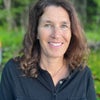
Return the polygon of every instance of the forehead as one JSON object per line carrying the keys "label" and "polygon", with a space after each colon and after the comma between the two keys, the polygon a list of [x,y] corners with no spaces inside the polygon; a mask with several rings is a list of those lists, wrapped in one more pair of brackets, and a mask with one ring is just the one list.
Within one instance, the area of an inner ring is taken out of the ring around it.
{"label": "forehead", "polygon": [[69,21],[70,23],[69,16],[69,15],[67,11],[63,8],[59,6],[49,6],[45,8],[44,11],[44,12],[40,18],[40,20],[44,21],[46,20],[59,21],[63,21],[61,20],[66,21],[68,22]]}

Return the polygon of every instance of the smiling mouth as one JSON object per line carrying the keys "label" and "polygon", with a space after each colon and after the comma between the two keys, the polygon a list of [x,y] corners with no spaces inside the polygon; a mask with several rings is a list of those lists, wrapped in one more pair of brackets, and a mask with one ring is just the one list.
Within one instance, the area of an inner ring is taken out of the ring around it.
{"label": "smiling mouth", "polygon": [[62,45],[64,43],[58,42],[60,43],[51,42],[47,42],[51,45],[57,47]]}

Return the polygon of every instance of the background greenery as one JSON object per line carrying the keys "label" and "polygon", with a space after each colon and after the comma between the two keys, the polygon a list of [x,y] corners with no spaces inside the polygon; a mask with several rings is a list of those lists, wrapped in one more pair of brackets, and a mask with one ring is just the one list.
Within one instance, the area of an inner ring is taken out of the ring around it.
{"label": "background greenery", "polygon": [[[27,23],[29,7],[31,3],[36,1],[38,0],[24,0],[24,3],[23,0],[0,0],[0,41],[2,44],[2,62],[0,66],[0,74],[1,76],[2,69],[7,61],[11,58],[18,55],[18,53],[22,46],[22,43],[23,37],[26,31],[27,27]],[[89,45],[91,49],[91,51],[88,62],[88,65],[92,71],[95,85],[96,92],[97,94],[98,100],[100,100],[100,60],[99,62],[100,58],[100,21],[100,0],[71,0],[72,2],[75,6],[85,30],[86,35],[88,42]]]}

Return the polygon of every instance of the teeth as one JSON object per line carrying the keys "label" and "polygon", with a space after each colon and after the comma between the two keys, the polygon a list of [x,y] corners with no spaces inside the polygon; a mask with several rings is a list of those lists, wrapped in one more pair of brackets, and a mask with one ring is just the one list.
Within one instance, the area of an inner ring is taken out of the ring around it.
{"label": "teeth", "polygon": [[51,45],[55,46],[59,46],[63,43],[50,43]]}

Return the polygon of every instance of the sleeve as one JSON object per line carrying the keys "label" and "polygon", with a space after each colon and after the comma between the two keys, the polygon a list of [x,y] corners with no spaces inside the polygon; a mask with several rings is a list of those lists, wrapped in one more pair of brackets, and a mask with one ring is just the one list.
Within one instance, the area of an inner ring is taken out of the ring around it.
{"label": "sleeve", "polygon": [[88,83],[87,88],[87,100],[97,100],[96,97],[96,92],[94,86],[94,82],[91,71],[89,73]]}
{"label": "sleeve", "polygon": [[5,66],[2,73],[0,87],[0,100],[15,100],[14,97],[14,93],[13,88],[14,90],[14,85],[12,84],[14,84],[12,76],[12,71],[11,73],[10,67],[12,67],[12,66],[11,62],[8,62]]}

